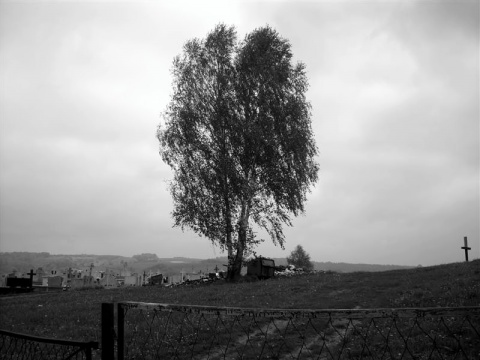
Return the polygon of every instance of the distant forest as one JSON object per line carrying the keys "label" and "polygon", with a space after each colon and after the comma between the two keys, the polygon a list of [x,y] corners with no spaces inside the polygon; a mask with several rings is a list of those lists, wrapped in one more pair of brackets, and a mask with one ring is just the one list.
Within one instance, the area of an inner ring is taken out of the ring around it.
{"label": "distant forest", "polygon": [[[93,255],[89,254],[73,255],[53,255],[47,252],[38,253],[26,252],[0,252],[0,274],[8,274],[15,270],[23,273],[42,267],[44,271],[49,272],[53,270],[65,270],[69,268],[78,269],[88,269],[92,263],[95,268],[102,270],[109,269],[127,270],[132,272],[141,273],[146,272],[161,273],[165,275],[177,274],[181,272],[190,273],[205,273],[226,270],[227,257],[220,257],[209,259],[195,259],[178,257],[172,258],[158,258],[156,254],[147,253],[126,257],[114,255]],[[358,272],[362,271],[371,272],[413,268],[406,266],[390,265],[358,264],[323,262],[313,262],[315,270],[342,272]],[[276,265],[287,265],[286,258],[274,258]]]}

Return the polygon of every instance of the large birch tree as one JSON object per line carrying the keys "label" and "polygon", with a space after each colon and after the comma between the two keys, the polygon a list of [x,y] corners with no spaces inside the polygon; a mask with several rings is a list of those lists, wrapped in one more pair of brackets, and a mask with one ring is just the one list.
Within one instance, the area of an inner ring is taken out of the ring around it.
{"label": "large birch tree", "polygon": [[203,39],[192,39],[185,44],[182,53],[173,61],[173,94],[164,115],[164,124],[159,126],[157,131],[162,159],[173,169],[174,177],[169,186],[174,205],[173,216],[175,226],[186,227],[207,238],[228,253],[228,279],[235,279],[239,276],[245,255],[260,242],[254,231],[255,227],[264,229],[276,245],[284,247],[283,225],[291,226],[291,217],[303,213],[306,195],[317,180],[318,165],[315,161],[317,150],[312,132],[310,106],[305,96],[308,86],[304,63],[292,64],[291,44],[268,26],[254,30],[241,41],[237,40],[235,28],[220,24]]}

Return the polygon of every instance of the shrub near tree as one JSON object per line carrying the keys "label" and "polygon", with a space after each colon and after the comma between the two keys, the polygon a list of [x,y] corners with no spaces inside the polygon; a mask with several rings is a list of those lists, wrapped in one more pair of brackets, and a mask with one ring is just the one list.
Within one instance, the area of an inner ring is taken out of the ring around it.
{"label": "shrub near tree", "polygon": [[262,240],[256,238],[253,225],[266,231],[274,243],[284,247],[283,223],[291,227],[291,217],[303,213],[307,193],[317,179],[318,165],[315,160],[317,152],[310,121],[310,105],[305,96],[308,86],[304,63],[292,64],[291,44],[268,26],[251,31],[242,42],[237,41],[235,28],[220,24],[204,39],[192,39],[185,44],[182,54],[173,60],[173,93],[164,115],[165,124],[158,127],[161,158],[173,169],[174,177],[169,186],[174,205],[173,216],[175,226],[186,227],[207,238],[228,253],[228,279],[238,279],[246,255]]}
{"label": "shrub near tree", "polygon": [[310,259],[310,255],[305,251],[301,245],[297,245],[297,247],[291,252],[290,256],[287,257],[287,263],[290,265],[294,265],[295,267],[302,268],[306,271],[310,271],[314,269],[314,267]]}

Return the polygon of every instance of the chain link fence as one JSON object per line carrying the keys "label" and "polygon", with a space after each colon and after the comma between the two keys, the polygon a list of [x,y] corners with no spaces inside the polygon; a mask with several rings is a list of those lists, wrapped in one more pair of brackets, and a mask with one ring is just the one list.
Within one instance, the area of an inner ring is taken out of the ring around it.
{"label": "chain link fence", "polygon": [[129,359],[325,359],[480,359],[480,307],[399,309],[311,310],[289,310],[222,308],[202,306],[189,306],[128,302],[118,303],[118,323],[117,344],[118,360]]}
{"label": "chain link fence", "polygon": [[69,359],[82,360],[92,360],[92,349],[98,349],[98,342],[82,342],[42,338],[0,330],[0,359],[5,360],[13,359],[18,360],[65,360]]}

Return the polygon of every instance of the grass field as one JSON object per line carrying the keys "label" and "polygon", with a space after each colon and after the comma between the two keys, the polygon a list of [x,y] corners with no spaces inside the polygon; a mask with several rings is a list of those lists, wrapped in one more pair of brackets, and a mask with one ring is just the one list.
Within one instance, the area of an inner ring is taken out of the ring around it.
{"label": "grass field", "polygon": [[0,329],[46,337],[84,341],[100,341],[101,302],[136,301],[177,304],[286,309],[334,309],[373,308],[438,307],[480,306],[480,259],[467,263],[458,263],[429,267],[373,273],[323,273],[253,282],[227,283],[220,281],[206,285],[169,288],[157,287],[132,287],[128,288],[79,290],[63,292],[0,297]]}

